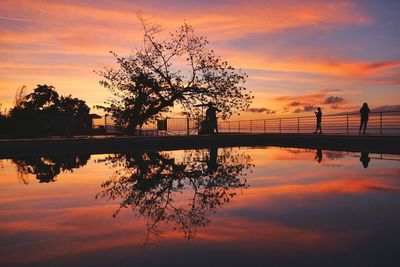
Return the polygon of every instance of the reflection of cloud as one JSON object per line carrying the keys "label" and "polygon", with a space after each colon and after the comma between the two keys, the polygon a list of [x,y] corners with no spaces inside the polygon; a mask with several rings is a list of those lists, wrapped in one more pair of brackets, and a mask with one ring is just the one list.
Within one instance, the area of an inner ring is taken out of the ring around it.
{"label": "reflection of cloud", "polygon": [[[13,261],[17,260],[21,263],[54,259],[60,256],[60,251],[65,255],[71,256],[89,253],[104,249],[110,249],[123,246],[135,245],[139,246],[143,238],[141,230],[145,222],[139,220],[131,221],[127,220],[124,224],[114,224],[109,215],[115,207],[112,205],[97,205],[86,207],[82,206],[76,207],[53,209],[42,209],[38,208],[33,211],[23,209],[13,215],[16,217],[1,225],[0,230],[0,234],[30,234],[23,240],[28,240],[24,246],[24,257],[15,260],[15,253],[4,254],[3,260]],[[2,248],[3,252],[15,250],[12,246],[17,244],[9,244]],[[90,227],[90,231],[86,230]]]}
{"label": "reflection of cloud", "polygon": [[[340,179],[318,182],[310,184],[286,184],[266,187],[258,188],[249,188],[247,193],[250,197],[246,200],[242,199],[240,205],[246,205],[247,201],[250,203],[262,203],[261,199],[269,198],[273,198],[281,195],[286,197],[293,196],[302,196],[322,194],[322,195],[339,194],[354,194],[374,190],[381,190],[400,191],[400,187],[388,185],[372,180],[359,178],[361,180],[345,179]],[[256,199],[260,198],[260,200]]]}
{"label": "reflection of cloud", "polygon": [[324,151],[324,153],[325,157],[331,159],[331,160],[345,158],[346,155],[345,152],[331,151]]}
{"label": "reflection of cloud", "polygon": [[246,220],[236,217],[227,217],[222,219],[217,218],[216,222],[216,226],[209,228],[207,233],[202,237],[208,241],[219,242],[227,242],[231,245],[238,244],[242,247],[246,244],[251,244],[252,250],[258,251],[268,249],[271,251],[287,250],[293,248],[297,250],[303,250],[313,249],[316,251],[322,251],[326,250],[335,251],[339,251],[348,250],[352,240],[359,238],[362,231],[349,231],[343,230],[327,231],[290,226],[277,222],[254,220]]}

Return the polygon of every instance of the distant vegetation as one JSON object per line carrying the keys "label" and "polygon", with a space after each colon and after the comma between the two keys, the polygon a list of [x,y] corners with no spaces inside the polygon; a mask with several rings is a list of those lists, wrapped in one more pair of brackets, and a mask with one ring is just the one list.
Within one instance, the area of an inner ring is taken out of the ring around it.
{"label": "distant vegetation", "polygon": [[90,113],[90,109],[82,99],[74,98],[70,95],[61,97],[53,86],[43,85],[39,85],[30,94],[25,94],[26,87],[24,86],[17,91],[15,98],[15,106],[8,111],[0,113],[0,131],[2,136],[18,137],[33,136],[68,135],[83,133],[91,128],[92,124]]}

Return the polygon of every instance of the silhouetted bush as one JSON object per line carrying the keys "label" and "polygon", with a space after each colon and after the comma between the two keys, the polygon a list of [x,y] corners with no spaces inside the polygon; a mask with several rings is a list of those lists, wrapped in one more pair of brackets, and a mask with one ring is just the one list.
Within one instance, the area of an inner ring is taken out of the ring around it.
{"label": "silhouetted bush", "polygon": [[8,116],[2,115],[0,119],[1,136],[16,137],[63,135],[71,136],[69,135],[87,132],[91,127],[90,109],[83,100],[70,96],[59,96],[54,87],[46,85],[38,85],[33,92],[24,96],[21,92],[17,94],[15,107],[10,110]]}

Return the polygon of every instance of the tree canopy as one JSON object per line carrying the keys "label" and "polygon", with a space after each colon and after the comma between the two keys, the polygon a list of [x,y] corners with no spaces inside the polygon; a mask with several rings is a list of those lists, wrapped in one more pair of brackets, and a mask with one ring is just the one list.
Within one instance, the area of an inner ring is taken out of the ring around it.
{"label": "tree canopy", "polygon": [[15,107],[10,110],[7,120],[7,130],[10,134],[21,135],[36,135],[63,134],[67,132],[79,132],[91,126],[90,110],[85,101],[71,96],[60,96],[54,87],[45,84],[39,85],[34,89],[32,93],[25,94],[25,86],[18,90],[16,94]]}
{"label": "tree canopy", "polygon": [[196,35],[191,25],[184,23],[174,32],[169,34],[169,38],[160,42],[158,38],[162,27],[148,22],[139,15],[139,19],[143,27],[143,46],[135,50],[128,56],[120,56],[111,51],[118,63],[118,68],[107,68],[97,72],[103,78],[99,83],[112,92],[113,96],[108,99],[100,108],[111,114],[115,120],[117,125],[132,132],[138,126],[143,125],[146,121],[160,117],[164,113],[169,111],[176,103],[189,116],[197,118],[201,115],[202,109],[197,105],[212,102],[217,108],[221,110],[220,115],[223,119],[248,108],[252,100],[250,93],[246,92],[244,85],[247,75],[240,70],[235,69],[209,48],[209,43],[205,37]]}

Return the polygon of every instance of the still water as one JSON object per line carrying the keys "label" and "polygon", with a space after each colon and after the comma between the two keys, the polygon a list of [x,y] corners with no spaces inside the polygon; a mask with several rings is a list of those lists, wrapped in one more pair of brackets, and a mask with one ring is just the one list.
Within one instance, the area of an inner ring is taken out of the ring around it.
{"label": "still water", "polygon": [[262,148],[213,148],[198,150],[154,152],[133,152],[128,154],[52,156],[1,160],[0,165],[0,266],[400,266],[400,156],[349,152],[341,152],[288,148],[266,147]]}

